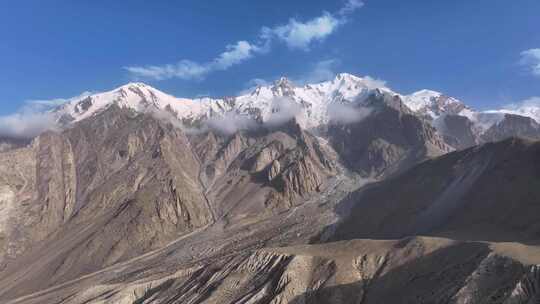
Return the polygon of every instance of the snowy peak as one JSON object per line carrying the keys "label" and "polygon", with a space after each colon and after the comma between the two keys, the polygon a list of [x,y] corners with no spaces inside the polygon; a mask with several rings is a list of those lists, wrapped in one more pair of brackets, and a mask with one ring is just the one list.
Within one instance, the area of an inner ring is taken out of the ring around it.
{"label": "snowy peak", "polygon": [[273,87],[271,89],[274,93],[274,95],[279,96],[290,96],[294,95],[294,91],[295,87],[293,83],[287,78],[285,77],[281,77],[280,79],[275,82]]}
{"label": "snowy peak", "polygon": [[113,90],[88,96],[82,99],[72,101],[56,109],[59,121],[65,124],[80,121],[98,113],[113,104],[138,111],[145,111],[154,109],[165,110],[171,113],[179,119],[198,120],[216,116],[221,117],[231,112],[264,121],[272,118],[276,110],[276,103],[287,108],[304,128],[309,129],[315,128],[329,122],[328,110],[331,104],[338,103],[350,103],[361,102],[374,91],[394,93],[385,87],[383,83],[368,77],[362,78],[349,74],[343,73],[328,81],[300,86],[296,86],[292,81],[285,77],[281,77],[271,85],[257,87],[252,93],[236,97],[224,98],[200,98],[196,99],[178,98],[162,92],[146,84],[138,82],[129,83]]}
{"label": "snowy peak", "polygon": [[443,93],[431,90],[423,90],[404,96],[394,92],[386,87],[385,83],[369,77],[358,77],[344,72],[327,81],[299,86],[284,76],[272,84],[258,87],[249,94],[226,98],[199,98],[195,99],[179,98],[172,96],[141,82],[129,83],[110,91],[82,97],[65,104],[53,111],[62,125],[79,121],[94,115],[114,104],[137,111],[158,110],[165,110],[182,120],[194,121],[203,120],[213,117],[224,117],[231,111],[235,115],[243,115],[263,122],[272,118],[276,111],[276,103],[286,107],[294,116],[303,128],[312,129],[329,123],[329,110],[333,104],[352,103],[361,103],[369,96],[374,93],[401,97],[404,104],[414,112],[430,119],[436,128],[444,115],[460,115],[468,118],[480,129],[485,130],[495,123],[499,122],[505,113],[521,115],[540,120],[540,103],[531,102],[517,107],[488,112],[476,112],[469,108],[461,101]]}
{"label": "snowy peak", "polygon": [[436,91],[428,90],[424,89],[407,96],[403,98],[406,105],[415,112],[435,119],[444,114],[459,115],[464,111],[470,110],[463,102],[459,100]]}
{"label": "snowy peak", "polygon": [[486,111],[489,113],[510,114],[528,117],[533,118],[536,122],[540,123],[540,98],[532,98],[527,100],[520,104],[510,105],[502,109],[490,111]]}

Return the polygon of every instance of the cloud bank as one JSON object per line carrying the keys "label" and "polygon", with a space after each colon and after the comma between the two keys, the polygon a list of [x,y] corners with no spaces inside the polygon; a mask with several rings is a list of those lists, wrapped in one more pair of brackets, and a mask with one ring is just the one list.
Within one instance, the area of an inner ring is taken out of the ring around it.
{"label": "cloud bank", "polygon": [[218,132],[223,133],[227,135],[231,135],[235,133],[240,130],[244,130],[257,128],[257,122],[249,117],[245,115],[240,114],[233,112],[229,112],[223,116],[210,118],[205,123],[208,128]]}
{"label": "cloud bank", "polygon": [[328,108],[328,113],[331,124],[332,123],[348,124],[357,123],[361,121],[367,117],[372,113],[372,109],[367,107],[363,107],[355,106],[351,104],[339,103],[333,103]]}
{"label": "cloud bank", "polygon": [[74,100],[79,100],[91,95],[93,92],[84,92],[77,96],[69,98],[63,98],[31,100],[25,101],[25,105],[15,113],[3,116],[0,116],[0,136],[25,139],[29,139],[49,130],[58,130],[59,127],[56,121],[56,118],[49,110]]}
{"label": "cloud bank", "polygon": [[27,139],[32,138],[48,130],[55,130],[58,128],[54,116],[50,113],[36,112],[32,111],[30,112],[26,111],[4,116],[0,116],[0,136],[15,138],[20,138]]}
{"label": "cloud bank", "polygon": [[535,48],[537,49],[530,49],[522,52],[521,55],[521,59],[520,63],[525,66],[529,68],[531,73],[536,76],[540,76],[540,48]]}
{"label": "cloud bank", "polygon": [[258,55],[269,52],[274,41],[283,43],[291,49],[296,49],[308,51],[313,43],[320,42],[332,34],[347,21],[347,17],[362,7],[364,3],[359,0],[348,0],[336,14],[325,12],[320,16],[303,22],[294,18],[290,19],[288,23],[271,27],[263,27],[256,42],[249,42],[245,40],[238,41],[234,44],[226,46],[224,51],[209,62],[201,63],[186,59],[181,60],[175,64],[132,66],[123,67],[130,74],[132,78],[139,79],[163,80],[175,78],[186,80],[203,79],[209,74],[218,71],[224,71],[234,66],[242,63]]}
{"label": "cloud bank", "polygon": [[276,127],[282,125],[286,123],[301,113],[302,107],[290,98],[284,97],[275,97],[272,103],[272,111],[270,115],[265,119],[264,124],[268,127]]}

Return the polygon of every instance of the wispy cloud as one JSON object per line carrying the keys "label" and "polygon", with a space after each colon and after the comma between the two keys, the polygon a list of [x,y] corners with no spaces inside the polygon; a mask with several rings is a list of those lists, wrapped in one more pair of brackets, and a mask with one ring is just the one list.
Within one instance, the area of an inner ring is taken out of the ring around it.
{"label": "wispy cloud", "polygon": [[233,112],[229,112],[222,116],[217,117],[213,117],[209,119],[205,122],[206,126],[210,129],[224,134],[229,135],[233,134],[240,130],[254,129],[258,127],[258,123],[251,118],[245,115],[240,114]]}
{"label": "wispy cloud", "polygon": [[32,138],[47,130],[52,130],[57,128],[56,122],[52,114],[48,112],[30,112],[26,111],[24,112],[20,112],[13,114],[4,116],[0,116],[0,136],[4,136],[18,138]]}
{"label": "wispy cloud", "polygon": [[272,28],[263,28],[262,33],[262,37],[269,40],[276,39],[283,41],[290,49],[296,49],[309,50],[310,45],[314,42],[318,41],[322,41],[337,30],[337,29],[343,22],[339,19],[328,13],[325,13],[321,16],[305,22],[301,22],[294,19],[289,20],[289,23]]}
{"label": "wispy cloud", "polygon": [[533,75],[538,76],[540,76],[540,48],[535,48],[537,49],[530,49],[522,52],[521,54],[521,58],[520,63],[523,65],[528,67]]}
{"label": "wispy cloud", "polygon": [[359,0],[348,0],[348,1],[343,8],[342,7],[338,13],[342,16],[347,15],[348,15],[363,7],[365,4],[363,1]]}
{"label": "wispy cloud", "polygon": [[183,60],[175,64],[170,64],[159,66],[130,66],[124,68],[136,78],[148,78],[157,80],[161,80],[173,78],[179,78],[184,80],[201,79],[210,73],[215,71],[226,70],[233,66],[251,58],[256,54],[265,52],[264,48],[250,43],[246,41],[240,41],[235,44],[227,46],[225,51],[213,60],[209,62],[201,64],[190,60]]}
{"label": "wispy cloud", "polygon": [[359,0],[348,0],[335,15],[324,11],[322,15],[306,21],[300,21],[296,19],[290,19],[288,23],[271,27],[263,27],[255,43],[243,40],[231,45],[226,46],[225,51],[209,62],[202,63],[185,59],[173,64],[133,66],[124,67],[133,78],[140,79],[140,78],[158,80],[177,78],[184,80],[203,79],[209,74],[218,71],[224,71],[234,66],[242,63],[258,55],[269,52],[274,41],[284,43],[291,49],[296,49],[308,51],[313,43],[322,41],[335,32],[341,25],[345,24],[348,16],[363,6],[363,2]]}
{"label": "wispy cloud", "polygon": [[328,114],[331,122],[337,124],[348,124],[357,123],[361,121],[367,117],[371,114],[373,110],[371,108],[357,105],[342,103],[334,103],[328,106]]}
{"label": "wispy cloud", "polygon": [[49,110],[74,100],[79,100],[92,94],[91,92],[83,92],[82,94],[69,98],[39,99],[25,101],[24,106],[15,113],[7,115],[0,116],[0,136],[4,136],[16,138],[32,138],[48,130],[57,130],[59,127],[57,123],[56,118]]}

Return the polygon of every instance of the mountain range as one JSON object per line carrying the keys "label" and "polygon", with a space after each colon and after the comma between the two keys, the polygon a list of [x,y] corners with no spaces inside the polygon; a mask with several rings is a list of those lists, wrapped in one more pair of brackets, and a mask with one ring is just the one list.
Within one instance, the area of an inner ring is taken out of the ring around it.
{"label": "mountain range", "polygon": [[285,78],[237,97],[188,99],[174,97],[142,83],[131,83],[108,92],[88,95],[49,110],[55,125],[32,139],[0,138],[0,300],[4,303],[478,303],[537,303],[540,298],[540,232],[538,222],[540,195],[540,139],[539,110],[530,107],[510,110],[477,111],[453,97],[427,89],[405,96],[370,78],[341,73],[328,82],[297,86]]}

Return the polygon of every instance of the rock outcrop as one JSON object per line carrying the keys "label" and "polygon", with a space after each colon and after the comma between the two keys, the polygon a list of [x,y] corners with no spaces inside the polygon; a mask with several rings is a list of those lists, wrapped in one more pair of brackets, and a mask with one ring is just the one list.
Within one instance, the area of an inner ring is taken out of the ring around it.
{"label": "rock outcrop", "polygon": [[499,141],[514,137],[518,137],[531,140],[540,140],[540,125],[534,119],[527,117],[509,114],[505,114],[504,119],[491,127],[487,131],[482,134],[480,139],[483,143]]}
{"label": "rock outcrop", "polygon": [[379,177],[388,176],[404,170],[423,160],[445,154],[454,149],[446,144],[429,122],[423,120],[406,107],[399,96],[392,96],[387,93],[377,93],[371,95],[363,105],[373,109],[373,113],[364,119],[355,123],[330,125],[328,132],[330,142],[339,155],[346,166],[364,176]]}

